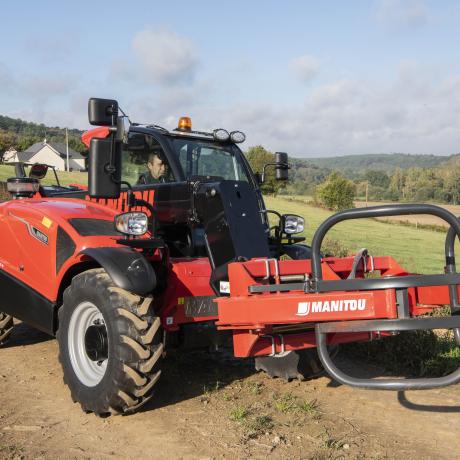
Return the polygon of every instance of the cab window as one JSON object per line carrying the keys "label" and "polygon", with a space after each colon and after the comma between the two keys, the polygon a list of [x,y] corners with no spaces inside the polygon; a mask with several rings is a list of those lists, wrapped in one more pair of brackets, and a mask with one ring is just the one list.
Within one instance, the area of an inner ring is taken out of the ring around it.
{"label": "cab window", "polygon": [[240,156],[240,153],[236,147],[232,145],[221,145],[203,141],[184,139],[175,139],[173,142],[175,151],[178,157],[186,178],[189,180],[197,176],[204,176],[219,179],[244,181],[249,182],[247,174]]}
{"label": "cab window", "polygon": [[153,184],[174,181],[175,179],[169,166],[163,149],[159,143],[153,136],[141,133],[130,133],[129,137],[128,144],[123,147],[122,160],[122,180],[128,182],[133,185]]}

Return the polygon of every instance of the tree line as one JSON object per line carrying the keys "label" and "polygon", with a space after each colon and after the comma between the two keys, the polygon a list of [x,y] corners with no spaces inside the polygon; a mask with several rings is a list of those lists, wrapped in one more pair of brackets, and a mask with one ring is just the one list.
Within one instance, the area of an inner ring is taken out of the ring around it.
{"label": "tree line", "polygon": [[[0,115],[0,158],[2,158],[4,152],[13,147],[16,151],[25,151],[32,145],[38,142],[42,142],[46,138],[48,142],[65,142],[66,134],[64,128],[54,127],[48,127],[43,124],[29,122]],[[81,141],[82,131],[75,129],[68,129],[69,147],[78,152],[84,155],[88,152],[87,148]]]}
{"label": "tree line", "polygon": [[[342,194],[348,198],[344,201],[351,202],[355,198],[376,201],[421,202],[430,201],[449,204],[460,204],[460,156],[453,155],[435,166],[425,167],[424,166],[403,168],[398,167],[391,170],[375,170],[371,169],[358,171],[346,168],[341,171],[319,166],[308,160],[289,158],[291,166],[289,183],[276,183],[273,170],[269,170],[266,183],[261,186],[263,192],[290,195],[310,195],[328,207],[339,209],[325,202],[324,192],[329,190],[332,195],[338,197]],[[264,164],[274,162],[274,154],[261,146],[248,148],[245,154],[253,170],[261,172]],[[337,206],[343,207],[341,203]]]}

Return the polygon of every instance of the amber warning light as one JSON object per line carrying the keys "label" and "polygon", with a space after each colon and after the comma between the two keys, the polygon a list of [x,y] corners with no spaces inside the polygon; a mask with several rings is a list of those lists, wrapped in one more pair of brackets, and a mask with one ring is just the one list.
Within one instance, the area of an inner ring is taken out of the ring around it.
{"label": "amber warning light", "polygon": [[192,127],[192,122],[190,117],[181,117],[179,120],[178,126],[178,130],[187,131],[191,131]]}

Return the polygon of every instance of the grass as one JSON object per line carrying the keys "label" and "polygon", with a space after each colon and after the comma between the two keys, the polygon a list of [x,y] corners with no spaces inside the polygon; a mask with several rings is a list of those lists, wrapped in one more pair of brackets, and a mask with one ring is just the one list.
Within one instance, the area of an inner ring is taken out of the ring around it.
{"label": "grass", "polygon": [[315,398],[314,400],[306,401],[303,402],[298,405],[299,410],[300,410],[305,413],[311,415],[316,415],[319,409],[319,405],[317,400]]}
{"label": "grass", "polygon": [[367,343],[355,343],[342,346],[344,350],[349,351],[352,355],[372,363],[384,365],[386,371],[391,373],[411,375],[419,377],[426,376],[445,376],[460,367],[460,350],[450,332],[416,331],[399,334],[395,336],[385,337],[380,340]]}
{"label": "grass", "polygon": [[[362,219],[342,222],[331,229],[327,235],[337,241],[352,252],[357,252],[360,248],[367,247],[372,255],[387,255],[391,256],[408,271],[418,273],[442,273],[444,265],[444,248],[445,234],[438,231],[377,221],[373,219]],[[306,228],[303,234],[306,238],[306,244],[310,243],[315,231],[322,222],[334,212],[306,204],[289,200],[281,197],[265,197],[267,209],[273,209],[283,213],[299,214],[306,219]]]}
{"label": "grass", "polygon": [[[73,183],[82,184],[87,184],[88,180],[88,172],[72,172],[56,171],[61,185],[68,185]],[[14,166],[10,165],[0,165],[0,182],[4,182],[11,177],[15,177]],[[51,185],[56,184],[56,182],[53,171],[50,168],[45,178],[40,182],[44,185]]]}
{"label": "grass", "polygon": [[270,431],[275,425],[273,420],[271,416],[265,415],[261,415],[255,417],[255,418],[246,422],[246,428],[249,432],[250,437],[254,437],[264,432]]}
{"label": "grass", "polygon": [[248,416],[250,412],[249,411],[246,407],[242,406],[238,406],[231,410],[230,415],[230,420],[241,423],[245,421]]}

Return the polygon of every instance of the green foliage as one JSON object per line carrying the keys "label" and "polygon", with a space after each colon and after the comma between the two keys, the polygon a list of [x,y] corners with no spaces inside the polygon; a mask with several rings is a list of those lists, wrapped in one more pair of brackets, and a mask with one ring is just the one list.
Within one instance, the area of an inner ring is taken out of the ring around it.
{"label": "green foliage", "polygon": [[390,183],[390,180],[388,176],[385,172],[376,170],[368,170],[365,174],[365,180],[372,186],[384,188],[388,187]]}
{"label": "green foliage", "polygon": [[316,196],[323,205],[329,209],[334,210],[341,210],[353,207],[353,202],[355,195],[355,185],[349,180],[345,178],[337,172],[333,172],[323,184],[319,185],[316,189]]}
{"label": "green foliage", "polygon": [[[43,124],[38,124],[29,122],[0,115],[0,160],[2,154],[11,147],[19,151],[24,151],[36,142],[41,142],[46,136],[47,142],[65,142],[65,129],[57,127],[48,127]],[[75,129],[68,129],[69,147],[84,155],[88,152],[86,147],[81,141],[82,131]]]}
{"label": "green foliage", "polygon": [[[259,145],[248,149],[245,153],[245,155],[253,171],[262,174],[264,165],[275,162],[275,155],[271,152],[268,151],[263,147]],[[262,193],[274,194],[278,193],[286,185],[284,181],[277,181],[275,178],[275,170],[273,166],[268,166],[265,171],[265,181],[261,186]]]}
{"label": "green foliage", "polygon": [[237,422],[242,422],[247,418],[249,414],[249,410],[245,407],[239,406],[233,409],[230,413],[230,420]]}
{"label": "green foliage", "polygon": [[399,168],[406,169],[412,167],[434,168],[440,165],[455,156],[450,157],[433,155],[415,155],[396,153],[391,154],[379,154],[349,155],[337,157],[310,158],[308,161],[320,167],[324,167],[340,171],[348,177],[352,177],[368,170],[380,171],[384,171],[388,174]]}

